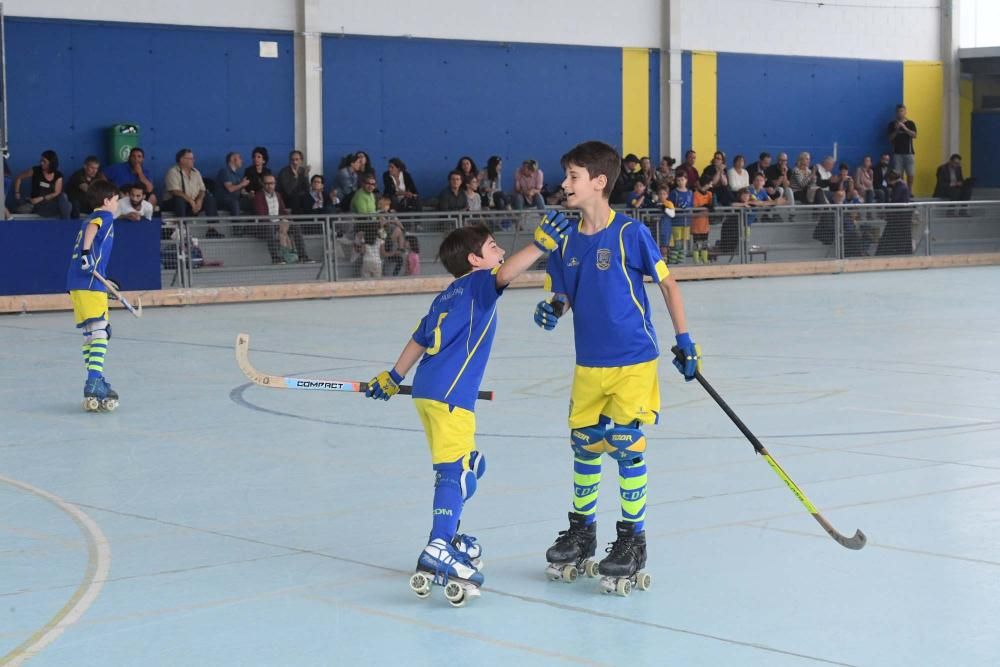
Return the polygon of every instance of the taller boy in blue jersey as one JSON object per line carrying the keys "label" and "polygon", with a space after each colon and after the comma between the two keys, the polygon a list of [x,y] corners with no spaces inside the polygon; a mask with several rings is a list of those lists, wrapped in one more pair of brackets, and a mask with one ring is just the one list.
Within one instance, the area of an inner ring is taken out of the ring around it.
{"label": "taller boy in blue jersey", "polygon": [[117,212],[119,193],[118,188],[108,181],[96,181],[90,185],[87,195],[94,209],[81,224],[74,246],[70,264],[67,273],[67,287],[72,301],[77,329],[81,329],[84,337],[83,354],[87,375],[84,390],[84,408],[90,412],[100,409],[111,410],[117,408],[118,395],[103,376],[104,362],[110,336],[107,288],[94,276],[95,272],[106,276],[114,241],[114,218]]}
{"label": "taller boy in blue jersey", "polygon": [[633,580],[646,563],[645,520],[647,471],[644,456],[647,444],[641,426],[658,422],[660,409],[657,361],[661,351],[642,278],[650,276],[661,292],[675,328],[677,345],[684,351],[686,363],[674,362],[687,380],[693,379],[700,362],[700,351],[689,336],[681,294],[646,226],[610,208],[608,198],[619,171],[620,157],[612,146],[596,141],[581,143],[561,158],[566,176],[562,186],[567,195],[567,206],[581,212],[582,220],[571,227],[566,238],[548,259],[547,276],[553,299],[537,304],[535,322],[547,331],[555,327],[559,317],[572,307],[576,360],[568,424],[574,457],[574,494],[569,530],[563,531],[547,553],[551,575],[558,577],[566,565],[579,566],[596,553],[596,508],[601,475],[601,457],[605,452],[618,462],[622,520],[617,525],[617,538],[598,570],[613,585],[621,578]]}
{"label": "taller boy in blue jersey", "polygon": [[475,448],[475,404],[497,326],[497,301],[507,285],[546,253],[553,251],[562,241],[570,222],[560,214],[545,215],[535,232],[535,242],[504,261],[505,252],[484,226],[465,227],[451,232],[442,243],[438,253],[443,265],[456,279],[434,299],[427,314],[420,321],[393,368],[371,379],[367,396],[386,400],[396,394],[407,372],[419,361],[411,392],[430,447],[435,479],[432,527],[428,543],[418,559],[417,572],[410,584],[423,597],[428,591],[412,582],[416,580],[444,585],[454,578],[478,589],[484,579],[478,568],[482,548],[473,537],[457,533],[464,502],[472,497],[486,468],[485,456]]}

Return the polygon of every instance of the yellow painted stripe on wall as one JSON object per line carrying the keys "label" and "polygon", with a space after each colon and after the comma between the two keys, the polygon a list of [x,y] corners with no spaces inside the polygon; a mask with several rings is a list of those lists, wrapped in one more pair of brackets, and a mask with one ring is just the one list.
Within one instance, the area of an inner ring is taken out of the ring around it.
{"label": "yellow painted stripe on wall", "polygon": [[963,158],[963,175],[967,177],[972,175],[972,116],[974,105],[974,92],[972,80],[961,79],[960,84],[960,116],[959,151]]}
{"label": "yellow painted stripe on wall", "polygon": [[650,120],[649,115],[649,50],[642,48],[622,48],[622,144],[623,154],[634,153],[640,157],[649,155]]}
{"label": "yellow painted stripe on wall", "polygon": [[908,112],[908,118],[917,124],[917,137],[914,143],[916,162],[916,173],[914,185],[914,194],[920,196],[929,196],[933,193],[936,175],[936,169],[947,157],[944,153],[943,128],[944,104],[944,90],[943,67],[941,62],[904,61],[903,90],[904,102]]}
{"label": "yellow painted stripe on wall", "polygon": [[718,148],[717,119],[717,54],[713,52],[692,52],[691,76],[692,80],[691,93],[692,102],[691,107],[692,148],[697,152],[697,165],[699,170],[711,162],[712,155]]}

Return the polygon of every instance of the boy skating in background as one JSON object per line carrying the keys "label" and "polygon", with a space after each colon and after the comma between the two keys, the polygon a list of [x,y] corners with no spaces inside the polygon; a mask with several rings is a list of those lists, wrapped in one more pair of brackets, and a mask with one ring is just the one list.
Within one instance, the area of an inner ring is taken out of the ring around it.
{"label": "boy skating in background", "polygon": [[76,325],[83,333],[84,341],[82,350],[87,373],[84,391],[84,407],[86,411],[113,410],[117,407],[119,397],[103,375],[104,363],[111,334],[108,309],[108,295],[106,286],[94,276],[95,271],[105,277],[114,242],[114,219],[118,210],[119,194],[118,187],[107,181],[96,181],[90,185],[87,195],[94,210],[82,223],[75,242],[67,275],[67,287],[72,301]]}

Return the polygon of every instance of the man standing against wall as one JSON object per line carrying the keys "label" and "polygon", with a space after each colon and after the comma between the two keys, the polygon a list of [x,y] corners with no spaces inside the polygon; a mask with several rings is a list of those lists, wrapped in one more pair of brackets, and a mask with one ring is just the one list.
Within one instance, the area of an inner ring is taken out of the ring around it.
{"label": "man standing against wall", "polygon": [[905,179],[910,190],[912,191],[915,171],[914,140],[917,135],[917,129],[915,123],[907,118],[907,108],[900,103],[896,108],[896,117],[888,126],[889,139],[893,148],[892,169],[901,175],[905,174]]}

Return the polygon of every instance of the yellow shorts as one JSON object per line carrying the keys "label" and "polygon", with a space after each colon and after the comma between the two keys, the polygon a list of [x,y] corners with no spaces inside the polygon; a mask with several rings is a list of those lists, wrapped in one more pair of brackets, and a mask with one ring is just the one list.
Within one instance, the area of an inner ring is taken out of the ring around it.
{"label": "yellow shorts", "polygon": [[642,423],[656,423],[659,417],[660,397],[658,382],[658,358],[650,361],[624,367],[590,367],[576,366],[571,396],[569,423],[569,429],[581,428],[597,424],[601,415],[609,417],[616,423],[625,424],[638,420]]}
{"label": "yellow shorts", "polygon": [[89,321],[108,320],[108,297],[106,292],[90,290],[71,290],[70,294],[77,328],[81,328]]}
{"label": "yellow shorts", "polygon": [[476,426],[475,413],[465,409],[438,401],[429,399],[415,398],[413,402],[423,425],[431,453],[432,464],[447,463],[462,459],[475,449],[474,435]]}
{"label": "yellow shorts", "polygon": [[672,227],[671,236],[673,241],[688,241],[691,237],[691,229],[689,226],[679,227]]}

